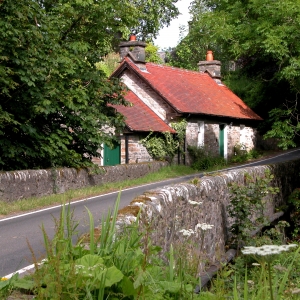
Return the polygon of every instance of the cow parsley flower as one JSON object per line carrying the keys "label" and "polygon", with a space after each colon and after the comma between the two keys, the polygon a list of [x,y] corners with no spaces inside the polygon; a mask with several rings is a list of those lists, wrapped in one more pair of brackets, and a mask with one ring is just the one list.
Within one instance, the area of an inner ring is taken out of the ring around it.
{"label": "cow parsley flower", "polygon": [[209,229],[211,229],[215,226],[213,225],[212,225],[205,223],[199,223],[195,226],[195,230],[196,232],[199,228],[204,231],[205,231]]}
{"label": "cow parsley flower", "polygon": [[188,200],[188,201],[190,204],[195,206],[198,205],[200,206],[203,202],[199,202],[191,200]]}
{"label": "cow parsley flower", "polygon": [[187,229],[185,229],[181,229],[183,230],[178,231],[184,235],[182,236],[190,236],[195,233],[194,230],[190,229],[185,230]]}
{"label": "cow parsley flower", "polygon": [[297,246],[296,244],[290,244],[288,245],[264,245],[260,247],[251,247],[253,246],[243,247],[245,248],[241,250],[243,254],[247,255],[262,256],[269,256],[279,254],[285,251],[287,251]]}
{"label": "cow parsley flower", "polygon": [[268,276],[270,292],[270,296],[271,300],[275,300],[273,293],[272,283],[271,268],[271,262],[275,259],[277,255],[292,248],[297,247],[297,245],[295,244],[290,244],[288,245],[264,245],[260,247],[255,247],[251,246],[245,247],[241,251],[243,254],[248,255],[252,255],[256,260],[262,264],[266,264],[268,272]]}

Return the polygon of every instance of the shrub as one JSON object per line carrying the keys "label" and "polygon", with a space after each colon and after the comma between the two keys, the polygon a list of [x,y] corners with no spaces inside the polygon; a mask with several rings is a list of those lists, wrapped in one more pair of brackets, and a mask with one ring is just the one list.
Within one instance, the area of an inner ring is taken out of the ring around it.
{"label": "shrub", "polygon": [[242,163],[248,161],[246,160],[255,159],[262,155],[261,154],[258,150],[254,149],[247,151],[246,146],[243,144],[236,144],[234,147],[234,155],[230,160],[231,163]]}
{"label": "shrub", "polygon": [[223,157],[217,156],[213,156],[205,146],[198,147],[189,145],[187,148],[190,155],[192,159],[192,163],[191,166],[193,169],[200,170],[205,170],[216,167],[224,166],[228,163],[226,161]]}
{"label": "shrub", "polygon": [[293,191],[291,195],[289,196],[288,201],[289,206],[288,211],[289,216],[292,227],[291,229],[292,237],[295,239],[300,240],[300,188],[298,188]]}
{"label": "shrub", "polygon": [[[244,182],[242,183],[233,182],[228,185],[230,193],[230,202],[227,208],[229,216],[233,219],[233,222],[230,229],[232,234],[232,239],[236,243],[238,250],[243,242],[250,242],[251,232],[253,230],[257,227],[268,224],[268,221],[265,219],[264,214],[266,199],[267,194],[276,194],[279,192],[278,188],[272,186],[272,181],[274,177],[269,170],[266,170],[264,176],[255,178],[246,173],[244,176]],[[251,220],[253,216],[256,216],[255,220]]]}

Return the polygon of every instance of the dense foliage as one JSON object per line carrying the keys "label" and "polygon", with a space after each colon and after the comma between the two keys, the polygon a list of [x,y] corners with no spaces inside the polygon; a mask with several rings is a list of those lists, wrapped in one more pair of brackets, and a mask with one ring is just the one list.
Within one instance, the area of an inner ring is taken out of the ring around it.
{"label": "dense foliage", "polygon": [[176,121],[170,124],[172,128],[176,131],[176,134],[172,134],[171,132],[166,132],[158,133],[150,132],[148,136],[140,140],[140,143],[145,147],[152,158],[158,160],[166,160],[170,163],[172,163],[175,156],[178,152],[178,155],[183,154],[183,148],[185,135],[186,131],[187,121],[184,119]]}
{"label": "dense foliage", "polygon": [[207,147],[203,146],[197,147],[199,146],[194,146],[188,145],[187,149],[191,159],[191,167],[196,170],[200,171],[217,168],[221,168],[227,165],[227,163],[226,159],[225,159],[219,155],[214,155]]}
{"label": "dense foliage", "polygon": [[194,0],[191,4],[192,21],[190,23],[189,33],[177,48],[171,64],[176,66],[197,69],[197,61],[205,59],[206,49],[214,50],[215,59],[222,60],[224,79],[227,84],[266,120],[264,130],[268,130],[272,127],[267,136],[281,139],[279,145],[283,148],[295,145],[295,136],[300,128],[297,111],[297,97],[300,86],[300,43],[299,34],[300,2],[291,0],[274,1],[270,0],[249,0],[245,1],[227,0]]}
{"label": "dense foliage", "polygon": [[[214,270],[218,269],[218,276],[214,276],[210,284],[206,287],[207,279],[211,279],[212,272],[210,268],[205,272],[199,274],[198,266],[207,263],[207,248],[201,246],[205,238],[211,239],[210,231],[214,226],[202,222],[188,229],[181,229],[170,237],[176,241],[168,250],[153,243],[151,233],[157,230],[145,215],[149,215],[146,209],[131,223],[121,225],[118,213],[120,198],[118,198],[113,213],[109,212],[101,221],[101,230],[95,230],[93,215],[88,211],[90,227],[89,234],[82,236],[77,244],[73,243],[77,232],[79,223],[74,220],[74,216],[69,206],[62,206],[60,218],[55,220],[55,233],[53,239],[48,238],[44,225],[42,228],[46,253],[46,259],[40,264],[32,250],[35,272],[21,279],[18,273],[9,278],[0,278],[0,297],[4,299],[9,298],[20,299],[26,296],[19,291],[25,292],[36,299],[92,299],[114,299],[133,300],[143,299],[164,300],[179,299],[183,300],[256,299],[262,300],[289,299],[299,299],[300,248],[296,243],[290,244],[284,231],[289,224],[285,221],[281,221],[263,234],[243,241],[247,242],[241,251],[243,255],[236,256],[233,262],[226,266],[224,262],[218,263],[219,257],[214,263]],[[237,208],[231,207],[229,214],[234,217],[239,230],[250,231],[252,226],[249,216],[259,210],[264,202],[266,193],[273,190],[269,185],[271,178],[267,176],[256,181],[247,177],[249,189],[242,185],[231,186],[231,197],[238,199],[239,204]],[[189,200],[182,205],[193,205],[193,211],[200,215],[202,202]],[[173,222],[172,218],[162,220],[167,226]],[[191,222],[190,218],[186,218],[187,222],[175,224],[180,227]],[[250,215],[243,212],[244,206]],[[246,227],[241,223],[246,220]],[[193,235],[197,242],[193,243]]]}
{"label": "dense foliage", "polygon": [[163,62],[162,58],[160,57],[158,53],[159,47],[156,46],[151,43],[148,43],[145,49],[146,58],[145,56],[146,62],[150,62],[158,64],[162,64]]}
{"label": "dense foliage", "polygon": [[[86,0],[26,0],[22,1],[2,0],[0,6],[0,168],[7,170],[61,166],[72,166],[76,167],[89,164],[91,157],[100,155],[97,151],[102,143],[111,144],[114,133],[103,130],[106,125],[120,131],[123,125],[123,119],[107,104],[126,104],[122,94],[124,87],[115,79],[107,80],[105,73],[95,68],[95,63],[116,47],[122,37],[127,37],[131,31],[138,32],[141,39],[156,35],[160,27],[168,23],[178,12],[174,4],[177,0],[159,0],[155,1],[141,0],[108,1]],[[149,11],[150,1],[152,5]]]}

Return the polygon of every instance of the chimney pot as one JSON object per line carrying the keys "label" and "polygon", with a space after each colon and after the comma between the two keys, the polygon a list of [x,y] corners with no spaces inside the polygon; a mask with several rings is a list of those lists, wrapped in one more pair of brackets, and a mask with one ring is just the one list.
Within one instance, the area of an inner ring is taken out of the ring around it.
{"label": "chimney pot", "polygon": [[198,64],[200,73],[207,73],[219,84],[221,84],[221,62],[217,60],[214,60],[213,55],[213,51],[209,50],[208,49],[206,56],[206,60],[204,61],[200,61]]}
{"label": "chimney pot", "polygon": [[129,41],[136,41],[136,35],[130,35]]}
{"label": "chimney pot", "polygon": [[213,61],[214,60],[213,56],[213,52],[210,50],[208,50],[206,56],[206,61]]}

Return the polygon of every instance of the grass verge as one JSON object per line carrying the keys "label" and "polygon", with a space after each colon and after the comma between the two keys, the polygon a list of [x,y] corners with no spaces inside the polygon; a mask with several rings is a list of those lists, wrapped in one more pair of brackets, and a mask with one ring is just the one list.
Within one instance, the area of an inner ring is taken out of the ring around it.
{"label": "grass verge", "polygon": [[0,201],[0,217],[38,209],[70,202],[86,198],[124,189],[131,187],[163,180],[193,174],[198,172],[190,167],[181,165],[173,165],[165,167],[154,173],[150,173],[143,177],[137,179],[118,182],[109,183],[99,186],[92,186],[80,189],[70,190],[61,194],[56,194],[40,197],[27,198],[12,202],[8,202]]}

